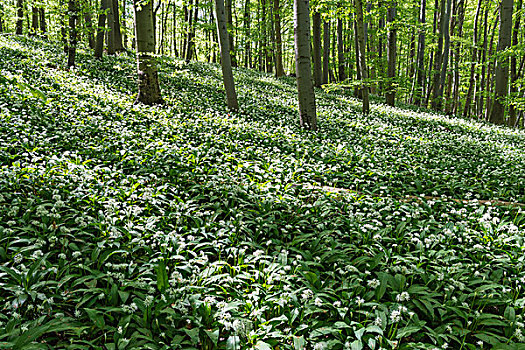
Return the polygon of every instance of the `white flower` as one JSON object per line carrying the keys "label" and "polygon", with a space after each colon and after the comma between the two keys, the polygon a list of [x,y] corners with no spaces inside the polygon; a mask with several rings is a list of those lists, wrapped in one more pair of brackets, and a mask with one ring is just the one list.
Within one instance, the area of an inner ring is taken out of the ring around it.
{"label": "white flower", "polygon": [[373,289],[375,289],[380,286],[380,284],[379,280],[375,279],[371,279],[373,280],[369,280],[367,284],[369,284],[367,285]]}
{"label": "white flower", "polygon": [[410,300],[410,296],[408,292],[402,292],[402,293],[397,295],[396,298],[397,301],[400,302],[406,301]]}
{"label": "white flower", "polygon": [[318,297],[316,297],[314,301],[315,306],[321,307],[323,303],[322,299]]}

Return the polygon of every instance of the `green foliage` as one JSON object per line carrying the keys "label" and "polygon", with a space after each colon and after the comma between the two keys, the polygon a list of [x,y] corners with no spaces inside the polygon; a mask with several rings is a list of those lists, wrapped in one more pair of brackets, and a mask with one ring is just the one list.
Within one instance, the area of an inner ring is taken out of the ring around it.
{"label": "green foliage", "polygon": [[104,346],[110,349],[350,349],[517,348],[523,347],[524,282],[524,216],[521,207],[493,205],[478,199],[525,203],[525,133],[426,113],[419,113],[375,105],[367,119],[358,113],[360,102],[346,96],[347,91],[318,92],[320,132],[307,132],[298,128],[294,80],[243,70],[235,71],[241,112],[228,114],[218,66],[163,59],[159,73],[167,105],[160,107],[134,106],[135,68],[133,57],[124,55],[97,61],[80,51],[76,69],[64,70],[64,54],[47,43],[12,37],[0,37],[0,70],[3,76],[41,91],[45,99],[9,82],[0,86],[0,346],[4,348],[94,348]]}

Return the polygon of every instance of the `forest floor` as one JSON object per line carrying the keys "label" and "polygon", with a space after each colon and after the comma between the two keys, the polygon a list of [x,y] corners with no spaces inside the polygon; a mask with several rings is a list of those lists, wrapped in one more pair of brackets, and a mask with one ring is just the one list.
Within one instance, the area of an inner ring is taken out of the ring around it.
{"label": "forest floor", "polygon": [[234,70],[241,111],[227,113],[219,66],[160,58],[160,79],[166,105],[153,107],[133,105],[136,88],[134,57],[126,54],[95,61],[89,52],[79,51],[77,68],[65,70],[66,59],[58,44],[12,36],[0,36],[0,348],[211,349],[525,349],[525,241],[525,152],[525,131],[372,103],[370,116],[360,115],[360,102],[343,90],[316,91],[320,128],[316,133],[299,129],[294,80],[243,69]]}

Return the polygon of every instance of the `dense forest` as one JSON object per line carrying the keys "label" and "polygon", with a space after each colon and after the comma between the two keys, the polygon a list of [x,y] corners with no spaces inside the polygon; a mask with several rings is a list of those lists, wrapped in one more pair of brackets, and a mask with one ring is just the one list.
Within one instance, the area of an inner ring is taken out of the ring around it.
{"label": "dense forest", "polygon": [[257,350],[525,349],[525,150],[523,73],[525,60],[522,0],[365,1],[251,0],[1,0],[0,5],[0,349],[198,349]]}
{"label": "dense forest", "polygon": [[[309,39],[302,56],[311,57],[313,86],[329,88],[333,83],[354,90],[354,95],[363,99],[364,111],[368,110],[368,94],[383,96],[386,103],[393,106],[397,101],[441,112],[515,127],[523,125],[524,93],[522,88],[525,60],[524,49],[525,31],[522,25],[522,0],[491,1],[439,0],[427,4],[426,0],[397,2],[380,0],[364,1],[329,1],[295,2],[298,15],[307,11],[307,22],[295,22],[297,28],[308,27],[300,37],[306,35]],[[141,52],[177,57],[190,61],[219,62],[223,47],[230,53],[227,66],[251,68],[281,76],[296,73],[296,61],[294,51],[294,7],[291,1],[270,0],[182,1],[138,1],[137,32],[135,29],[133,1],[120,0],[18,1],[3,2],[0,9],[0,31],[20,34],[41,35],[63,42],[64,50],[69,50],[69,65],[74,65],[74,48],[81,43],[93,49],[95,57],[101,57],[106,46],[108,55],[136,48]],[[216,30],[218,24],[226,28],[227,34]],[[234,92],[233,82],[230,82],[230,95]],[[148,66],[144,60],[142,68]]]}

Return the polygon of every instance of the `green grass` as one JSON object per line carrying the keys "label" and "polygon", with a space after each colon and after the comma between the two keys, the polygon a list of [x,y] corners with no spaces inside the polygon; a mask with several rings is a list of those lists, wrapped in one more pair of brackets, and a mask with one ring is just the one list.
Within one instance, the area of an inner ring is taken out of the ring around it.
{"label": "green grass", "polygon": [[[133,56],[124,55],[95,61],[88,52],[79,52],[77,68],[69,71],[64,68],[65,58],[57,44],[0,35],[0,348],[215,349],[445,349],[524,349],[525,273],[525,217],[522,207],[489,204],[486,200],[525,204],[525,132],[375,104],[369,117],[359,114],[360,103],[343,91],[317,92],[320,131],[309,132],[299,129],[294,80],[241,69],[234,71],[241,109],[238,113],[227,113],[219,66],[162,58],[159,75],[166,105],[158,107],[133,106],[136,88]],[[350,191],[328,192],[326,186]]]}

